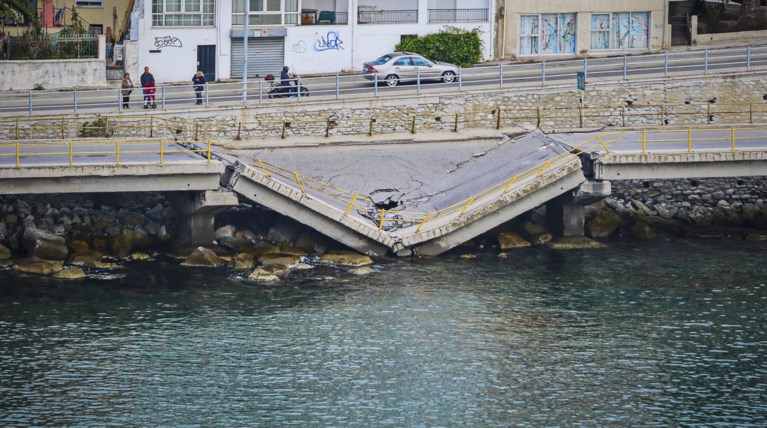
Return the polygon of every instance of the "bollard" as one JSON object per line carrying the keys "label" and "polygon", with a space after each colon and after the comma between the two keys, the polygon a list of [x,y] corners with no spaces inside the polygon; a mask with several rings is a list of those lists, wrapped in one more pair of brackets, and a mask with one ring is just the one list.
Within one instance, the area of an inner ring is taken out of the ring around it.
{"label": "bollard", "polygon": [[414,114],[412,121],[411,130],[411,134],[415,134],[416,132],[416,117]]}
{"label": "bollard", "polygon": [[287,127],[286,121],[283,121],[282,124],[281,138],[284,139],[286,134],[286,125]]}
{"label": "bollard", "polygon": [[500,129],[501,121],[501,109],[499,106],[496,110],[497,115],[496,120],[496,129]]}
{"label": "bollard", "polygon": [[241,127],[242,123],[240,121],[238,124],[238,128],[236,140],[240,140],[241,138]]}
{"label": "bollard", "polygon": [[459,117],[457,112],[455,115],[454,126],[453,132],[458,132],[458,119]]}
{"label": "bollard", "polygon": [[371,136],[373,135],[373,125],[376,121],[377,120],[373,117],[370,118],[369,130],[368,135]]}

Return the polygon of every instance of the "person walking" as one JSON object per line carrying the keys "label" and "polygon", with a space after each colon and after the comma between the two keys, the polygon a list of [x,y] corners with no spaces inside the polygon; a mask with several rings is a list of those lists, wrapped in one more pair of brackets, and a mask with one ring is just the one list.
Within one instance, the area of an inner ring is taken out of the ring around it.
{"label": "person walking", "polygon": [[125,73],[121,83],[122,103],[122,107],[128,109],[130,100],[130,95],[132,91],[133,84],[129,73]]}
{"label": "person walking", "polygon": [[206,82],[204,75],[201,71],[197,71],[197,73],[193,76],[192,80],[193,84],[193,88],[196,94],[196,105],[202,105],[202,91],[204,90]]}
{"label": "person walking", "polygon": [[144,95],[144,110],[151,106],[152,108],[156,108],[156,104],[154,99],[155,87],[155,81],[154,77],[150,72],[148,67],[144,67],[144,72],[141,76],[140,81],[142,86]]}

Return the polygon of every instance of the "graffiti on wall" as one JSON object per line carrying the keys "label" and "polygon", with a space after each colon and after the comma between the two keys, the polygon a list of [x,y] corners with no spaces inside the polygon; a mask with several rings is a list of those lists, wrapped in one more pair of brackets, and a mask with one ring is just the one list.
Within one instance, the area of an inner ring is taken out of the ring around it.
{"label": "graffiti on wall", "polygon": [[340,37],[338,33],[334,31],[328,31],[325,36],[319,36],[317,40],[315,41],[314,46],[315,51],[320,52],[334,50],[343,50],[342,46],[343,42]]}
{"label": "graffiti on wall", "polygon": [[164,47],[182,47],[182,42],[177,37],[169,36],[163,36],[161,37],[155,37],[155,41],[154,44],[157,49],[160,49]]}
{"label": "graffiti on wall", "polygon": [[301,40],[297,41],[299,42],[293,44],[291,50],[295,53],[303,54],[307,51],[307,47],[305,41]]}

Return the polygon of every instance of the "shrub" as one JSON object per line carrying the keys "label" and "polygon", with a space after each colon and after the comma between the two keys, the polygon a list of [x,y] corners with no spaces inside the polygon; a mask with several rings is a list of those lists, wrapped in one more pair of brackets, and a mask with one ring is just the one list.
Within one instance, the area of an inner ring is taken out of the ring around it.
{"label": "shrub", "polygon": [[462,67],[472,66],[482,59],[482,42],[479,36],[481,32],[478,28],[470,31],[448,26],[438,33],[431,34],[421,37],[408,37],[395,46],[395,50],[418,53],[432,60],[452,63]]}

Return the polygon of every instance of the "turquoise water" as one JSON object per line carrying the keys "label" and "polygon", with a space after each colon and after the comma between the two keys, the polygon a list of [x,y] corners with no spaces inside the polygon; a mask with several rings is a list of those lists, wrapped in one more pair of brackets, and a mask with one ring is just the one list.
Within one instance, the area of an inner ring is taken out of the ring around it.
{"label": "turquoise water", "polygon": [[130,264],[123,278],[111,281],[66,282],[0,273],[0,426],[665,426],[767,426],[767,243],[707,241],[659,241],[647,243],[613,243],[607,250],[559,251],[536,249],[512,252],[507,260],[488,252],[471,261],[459,258],[458,253],[428,260],[391,260],[374,265],[375,273],[360,277],[343,270],[320,268],[295,276],[282,286],[255,286],[240,280],[234,272],[181,268],[168,263]]}

